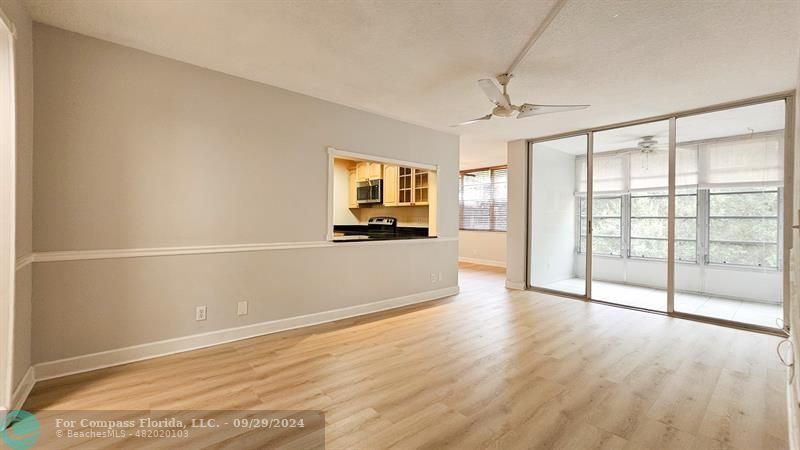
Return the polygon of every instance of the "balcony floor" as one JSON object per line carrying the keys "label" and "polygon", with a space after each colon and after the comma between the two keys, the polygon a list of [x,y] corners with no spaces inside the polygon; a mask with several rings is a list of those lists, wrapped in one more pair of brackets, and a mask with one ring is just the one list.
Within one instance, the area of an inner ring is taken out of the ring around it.
{"label": "balcony floor", "polygon": [[[740,300],[717,297],[710,295],[677,292],[675,296],[675,311],[775,328],[780,328],[776,321],[783,318],[783,309],[781,304],[777,303]],[[666,311],[666,291],[662,289],[642,287],[602,281],[593,281],[592,288],[592,297],[597,300],[660,311]],[[584,293],[584,279],[574,278],[548,284],[544,288],[581,295]]]}

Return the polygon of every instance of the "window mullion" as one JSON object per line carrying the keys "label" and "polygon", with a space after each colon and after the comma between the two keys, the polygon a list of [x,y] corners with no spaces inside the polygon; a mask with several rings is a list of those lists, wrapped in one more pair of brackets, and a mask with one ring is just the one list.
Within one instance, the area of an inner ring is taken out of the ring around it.
{"label": "window mullion", "polygon": [[581,254],[581,230],[583,223],[581,214],[583,197],[577,197],[576,206],[576,222],[577,220],[575,247],[576,254]]}
{"label": "window mullion", "polygon": [[708,189],[698,189],[698,205],[697,238],[698,245],[696,250],[697,254],[698,262],[704,265],[709,265],[709,241],[710,219],[710,195]]}
{"label": "window mullion", "polygon": [[622,199],[621,224],[621,235],[623,248],[621,251],[623,258],[630,258],[630,251],[631,245],[630,241],[631,233],[631,195],[629,193],[623,195]]}
{"label": "window mullion", "polygon": [[777,199],[778,224],[776,232],[777,232],[777,247],[776,249],[777,265],[778,270],[782,271],[784,262],[783,259],[783,229],[784,225],[783,222],[784,218],[783,193],[783,187],[778,187]]}
{"label": "window mullion", "polygon": [[492,232],[496,230],[495,209],[495,195],[494,191],[495,183],[495,171],[491,169],[489,171],[489,186],[488,190],[489,202],[489,228]]}

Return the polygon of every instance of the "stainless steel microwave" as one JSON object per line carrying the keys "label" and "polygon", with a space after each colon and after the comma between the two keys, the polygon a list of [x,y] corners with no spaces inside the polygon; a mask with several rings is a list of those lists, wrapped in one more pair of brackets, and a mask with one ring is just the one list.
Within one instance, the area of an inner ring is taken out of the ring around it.
{"label": "stainless steel microwave", "polygon": [[376,180],[374,181],[362,182],[357,185],[357,203],[361,204],[376,203],[382,203],[382,180]]}

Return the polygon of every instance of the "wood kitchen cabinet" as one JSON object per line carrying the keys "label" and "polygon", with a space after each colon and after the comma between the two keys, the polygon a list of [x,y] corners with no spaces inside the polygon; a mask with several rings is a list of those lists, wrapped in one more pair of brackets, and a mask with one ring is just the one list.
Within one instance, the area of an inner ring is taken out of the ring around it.
{"label": "wood kitchen cabinet", "polygon": [[361,182],[368,181],[372,181],[382,179],[383,175],[383,165],[379,163],[369,162],[364,161],[356,163],[356,181]]}
{"label": "wood kitchen cabinet", "polygon": [[398,196],[398,185],[399,167],[395,165],[385,165],[383,169],[383,206],[398,206],[399,201]]}
{"label": "wood kitchen cabinet", "polygon": [[369,168],[368,172],[369,180],[379,180],[383,178],[383,165],[379,163],[369,163]]}
{"label": "wood kitchen cabinet", "polygon": [[358,208],[359,206],[357,199],[357,168],[353,168],[348,170],[348,208]]}
{"label": "wood kitchen cabinet", "polygon": [[[384,201],[384,206],[402,206],[419,205],[423,206],[429,204],[429,187],[430,183],[428,171],[421,169],[416,169],[408,167],[386,166],[384,181],[384,198],[391,202]],[[391,172],[391,183],[388,176]],[[396,175],[394,175],[396,169]]]}
{"label": "wood kitchen cabinet", "polygon": [[413,169],[408,167],[398,167],[398,200],[397,205],[402,206],[411,205],[413,200],[412,196],[413,192]]}
{"label": "wood kitchen cabinet", "polygon": [[428,171],[420,169],[413,169],[413,190],[412,203],[415,205],[429,205],[429,175]]}
{"label": "wood kitchen cabinet", "polygon": [[358,162],[355,169],[356,177],[356,181],[359,182],[367,181],[369,173],[369,163],[365,162]]}
{"label": "wood kitchen cabinet", "polygon": [[357,163],[349,171],[349,191],[348,202],[349,208],[358,208],[357,195],[357,190],[359,183],[383,179],[383,206],[410,206],[417,205],[422,206],[429,205],[430,199],[431,173],[426,170],[389,164],[385,165],[363,161]]}

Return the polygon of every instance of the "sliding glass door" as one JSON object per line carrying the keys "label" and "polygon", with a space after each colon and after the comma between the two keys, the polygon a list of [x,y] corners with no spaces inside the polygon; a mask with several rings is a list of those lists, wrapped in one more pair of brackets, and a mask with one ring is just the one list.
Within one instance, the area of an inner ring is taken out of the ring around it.
{"label": "sliding glass door", "polygon": [[530,166],[531,180],[529,202],[530,249],[529,254],[529,284],[533,287],[569,294],[584,296],[586,292],[585,271],[585,248],[587,240],[586,197],[588,135],[580,135],[556,140],[538,142],[532,145],[530,151]]}
{"label": "sliding glass door", "polygon": [[534,289],[687,317],[702,318],[760,328],[782,328],[785,315],[784,296],[788,288],[787,263],[792,221],[787,171],[792,171],[785,128],[793,119],[787,104],[795,98],[776,96],[764,101],[676,114],[662,119],[587,131],[571,136],[533,141],[529,148],[529,216],[528,285]]}
{"label": "sliding glass door", "polygon": [[668,151],[669,121],[657,121],[595,132],[593,140],[593,223],[593,239],[591,273],[591,289],[592,299],[650,310],[667,311],[667,221]]}
{"label": "sliding glass door", "polygon": [[[783,316],[784,257],[783,250],[784,223],[783,216],[784,185],[785,101],[780,100],[680,118],[676,120],[676,169],[676,188],[678,192],[691,193],[697,200],[698,221],[694,232],[698,236],[695,259],[682,258],[676,241],[675,282],[675,311],[712,318],[774,328],[780,327]],[[676,230],[683,226],[676,214]]]}

